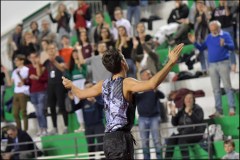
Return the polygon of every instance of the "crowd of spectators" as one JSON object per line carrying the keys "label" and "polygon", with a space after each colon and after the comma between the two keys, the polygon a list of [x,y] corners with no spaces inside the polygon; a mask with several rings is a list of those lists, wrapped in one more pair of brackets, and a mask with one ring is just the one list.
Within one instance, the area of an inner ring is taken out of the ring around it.
{"label": "crowd of spectators", "polygon": [[[98,12],[92,16],[91,8],[87,1],[79,0],[77,9],[68,9],[63,2],[59,4],[55,18],[50,9],[47,13],[50,19],[43,19],[40,26],[37,21],[32,21],[29,30],[23,32],[23,26],[18,23],[14,32],[8,40],[7,52],[13,63],[13,69],[11,77],[4,66],[1,66],[1,97],[4,90],[4,84],[11,87],[14,82],[13,109],[12,113],[18,129],[28,131],[27,106],[27,101],[31,101],[35,108],[39,131],[36,136],[43,136],[51,134],[58,134],[57,114],[63,115],[65,129],[63,133],[68,133],[68,113],[65,100],[70,99],[80,127],[76,132],[86,131],[86,135],[104,133],[102,112],[103,106],[101,97],[84,100],[80,100],[63,87],[61,77],[65,76],[72,80],[74,84],[80,88],[88,87],[97,82],[112,76],[102,65],[102,57],[106,50],[113,48],[120,50],[126,59],[129,66],[128,76],[143,80],[160,70],[163,64],[159,62],[160,55],[155,52],[156,48],[166,43],[170,46],[183,42],[187,44],[193,43],[199,50],[199,54],[202,71],[211,76],[217,110],[217,114],[222,114],[222,106],[220,100],[220,87],[219,80],[222,79],[229,99],[230,114],[235,115],[233,95],[230,80],[228,76],[231,63],[231,70],[236,73],[236,57],[234,46],[239,49],[239,34],[237,30],[239,26],[239,1],[229,3],[225,0],[220,0],[219,8],[210,1],[196,0],[190,9],[182,0],[175,0],[176,5],[169,16],[166,26],[161,26],[154,35],[147,34],[144,23],[140,20],[142,0],[132,0],[127,3],[127,16],[125,17],[119,1],[103,0],[104,10],[108,12],[111,19],[110,23],[105,21],[104,12]],[[155,130],[159,130],[161,110],[158,103],[149,100],[149,98],[159,101],[159,94],[156,90],[136,95],[138,100],[139,124],[140,129],[151,129],[156,149],[161,147]],[[189,124],[201,123],[203,119],[203,110],[196,104],[192,94],[187,94],[184,98],[183,108],[177,114],[174,107],[170,107],[173,125],[185,125],[183,115],[189,119]],[[54,130],[48,131],[46,115],[49,106]],[[191,143],[191,140],[173,138],[168,144]],[[143,140],[144,154],[145,159],[150,158],[148,142]],[[211,45],[217,46],[221,56],[211,53]],[[217,36],[221,36],[215,44],[210,44],[209,39]],[[219,20],[213,23],[218,25],[209,28],[210,20]],[[140,132],[142,138],[149,138],[149,133]],[[74,28],[69,27],[71,17],[75,23]],[[57,23],[57,30],[51,30],[52,23]],[[20,110],[24,121],[24,127],[21,127]],[[87,138],[88,143],[94,143],[94,138]],[[3,111],[1,107],[1,120],[4,121]],[[182,129],[179,134],[189,134]],[[97,138],[98,143],[102,142],[102,138]],[[146,108],[149,103],[151,112]],[[157,158],[161,157],[161,153],[157,153]],[[195,34],[187,36],[190,31]],[[93,148],[89,147],[89,151],[95,151]],[[71,40],[76,36],[76,42]],[[196,132],[188,128],[191,133]],[[172,157],[170,152],[166,155]],[[3,100],[0,106],[4,106]]]}

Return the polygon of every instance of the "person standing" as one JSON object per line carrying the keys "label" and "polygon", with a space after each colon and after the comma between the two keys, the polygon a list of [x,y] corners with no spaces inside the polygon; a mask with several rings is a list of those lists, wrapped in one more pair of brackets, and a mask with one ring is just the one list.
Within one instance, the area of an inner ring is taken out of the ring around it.
{"label": "person standing", "polygon": [[[105,69],[102,63],[102,58],[104,54],[107,50],[107,48],[106,43],[102,42],[99,42],[98,45],[98,51],[99,55],[93,56],[83,60],[84,63],[87,64],[88,70],[88,76],[91,77],[92,81],[94,82],[98,82],[105,79],[110,77],[111,75],[111,73]],[[83,57],[82,55],[81,57]]]}
{"label": "person standing", "polygon": [[129,68],[127,75],[129,77],[137,78],[136,77],[136,73],[137,71],[136,66],[131,56],[132,48],[133,50],[133,45],[132,38],[129,36],[128,35],[125,27],[123,26],[119,26],[118,29],[118,37],[119,37],[117,41],[116,42],[116,48],[120,50],[124,56],[128,64]]}
{"label": "person standing", "polygon": [[[83,111],[83,116],[85,124],[85,134],[87,137],[88,148],[88,152],[92,152],[101,151],[103,150],[103,147],[101,143],[103,143],[103,135],[99,135],[104,133],[104,129],[105,129],[103,122],[103,111],[104,105],[101,96],[97,96],[99,97],[93,97],[81,100],[78,104],[73,104],[74,108],[77,109],[81,108]],[[89,82],[91,81],[86,81],[85,84],[85,88],[89,88],[93,86],[93,83]],[[97,142],[97,144],[96,144],[95,144],[95,138]],[[93,146],[94,144],[96,145],[94,146]],[[98,136],[93,136],[96,135]]]}
{"label": "person standing", "polygon": [[[132,1],[127,1],[127,18],[131,23],[136,25],[137,24],[139,23],[141,15],[140,4],[140,0],[130,0]],[[134,18],[134,23],[133,23],[132,18]]]}
{"label": "person standing", "polygon": [[[234,40],[234,34],[233,21],[232,14],[230,10],[230,8],[227,3],[229,3],[225,0],[219,0],[219,6],[214,9],[212,13],[212,17],[211,20],[216,20],[220,22],[221,23],[221,27],[223,31],[228,32],[233,40]],[[236,72],[236,56],[234,52],[229,50],[230,54],[231,70],[234,72]]]}
{"label": "person standing", "polygon": [[[71,80],[73,81],[74,85],[78,86],[81,90],[82,89],[84,88],[84,84],[86,80],[87,71],[87,67],[84,63],[83,65],[83,58],[79,58],[82,54],[80,53],[82,49],[81,46],[77,46],[76,49],[73,50],[72,53],[70,61],[69,75]],[[83,116],[82,110],[80,107],[79,109],[75,109],[75,113],[79,124],[80,125],[79,129],[75,130],[75,132],[83,131],[85,130]],[[73,100],[74,104],[73,106],[77,104],[81,101],[78,97],[74,96]],[[71,100],[71,96],[69,96],[70,98]]]}
{"label": "person standing", "polygon": [[25,56],[21,54],[17,54],[14,60],[14,62],[17,68],[12,72],[12,76],[11,79],[7,80],[7,82],[8,86],[12,86],[14,82],[14,86],[13,105],[13,115],[18,129],[22,129],[21,120],[19,114],[21,110],[22,117],[24,122],[24,131],[26,131],[28,130],[28,126],[27,107],[27,102],[29,98],[29,86],[24,84],[27,78],[28,78],[29,70],[24,64],[25,60]]}
{"label": "person standing", "polygon": [[66,67],[64,61],[61,57],[57,55],[57,47],[55,43],[50,43],[47,48],[48,56],[49,54],[48,58],[43,65],[43,70],[47,68],[48,74],[48,82],[47,86],[48,106],[50,107],[52,120],[53,126],[54,127],[50,134],[56,134],[58,133],[57,126],[57,119],[56,106],[57,104],[59,108],[59,112],[62,113],[65,127],[63,133],[67,133],[68,131],[67,127],[68,125],[68,114],[66,110],[65,103],[66,90],[65,89],[61,82],[61,78],[64,74]]}
{"label": "person standing", "polygon": [[112,21],[113,31],[113,35],[115,40],[119,39],[118,38],[118,27],[120,26],[124,26],[126,28],[127,34],[130,38],[133,35],[132,30],[132,26],[130,22],[126,19],[125,19],[123,15],[123,11],[120,7],[116,7],[114,11],[114,16],[116,20],[117,21]]}
{"label": "person standing", "polygon": [[169,60],[162,70],[153,76],[150,80],[146,81],[138,81],[133,78],[126,78],[128,67],[127,63],[123,55],[118,50],[114,49],[106,50],[102,58],[102,62],[106,69],[114,75],[106,80],[102,80],[90,88],[82,90],[73,85],[71,81],[64,77],[62,77],[62,82],[65,87],[71,90],[72,93],[82,99],[86,98],[95,97],[101,94],[103,98],[104,102],[104,107],[106,118],[106,126],[103,146],[104,150],[105,157],[108,159],[134,159],[134,148],[133,143],[135,142],[131,133],[131,129],[133,125],[135,114],[134,96],[133,95],[134,93],[139,92],[155,89],[164,79],[173,66],[177,61],[184,44],[180,44],[173,49],[173,50],[169,52]]}
{"label": "person standing", "polygon": [[213,89],[215,101],[216,112],[212,115],[210,117],[220,116],[222,113],[222,107],[221,94],[220,81],[222,80],[224,87],[225,90],[228,98],[229,112],[230,115],[235,115],[235,107],[234,96],[230,79],[229,50],[234,50],[234,44],[232,39],[229,33],[221,30],[221,23],[218,21],[211,21],[209,24],[209,28],[211,33],[207,36],[206,40],[202,43],[197,43],[195,39],[195,36],[190,34],[188,35],[190,42],[194,43],[194,46],[201,51],[208,49],[209,74],[211,79],[211,82]]}
{"label": "person standing", "polygon": [[30,87],[30,97],[31,101],[35,108],[35,112],[37,117],[39,128],[40,129],[37,134],[37,136],[43,136],[47,135],[47,121],[46,117],[44,113],[45,106],[46,92],[47,83],[48,79],[47,70],[42,71],[43,66],[40,63],[40,58],[35,51],[29,55],[29,59],[31,63],[32,64],[28,65],[29,70],[28,83]]}
{"label": "person standing", "polygon": [[70,21],[71,16],[68,12],[67,7],[62,3],[60,3],[58,7],[58,9],[57,14],[55,18],[54,19],[50,10],[48,12],[50,18],[53,23],[57,23],[58,24],[57,28],[57,32],[59,35],[57,36],[61,39],[62,36],[64,35],[71,36],[69,35],[71,30],[70,27],[69,23]]}
{"label": "person standing", "polygon": [[[150,150],[149,146],[150,138],[150,132],[151,132],[153,139],[157,159],[162,159],[161,151],[160,136],[160,125],[161,119],[160,115],[161,109],[160,111],[161,106],[159,105],[162,105],[159,100],[160,98],[164,98],[164,94],[158,90],[151,90],[149,91],[137,93],[136,98],[136,103],[139,115],[139,125],[140,135],[142,140],[142,144],[144,159],[150,159]],[[141,80],[144,81],[148,80],[152,77],[152,73],[147,69],[143,69],[140,73]]]}
{"label": "person standing", "polygon": [[[198,43],[203,43],[209,33],[208,27],[208,23],[210,18],[210,16],[208,12],[207,7],[204,3],[205,2],[200,0],[198,1],[197,1],[195,5],[196,5],[196,12],[194,18],[194,24],[195,36]],[[203,50],[205,51],[199,53],[199,57],[203,73],[207,73],[208,65],[207,61],[207,57],[208,55],[207,50]]]}
{"label": "person standing", "polygon": [[6,84],[9,80],[10,82],[10,76],[8,71],[2,64],[1,66],[1,72],[0,77],[1,93],[1,99],[0,103],[1,107],[1,122],[4,122],[5,120],[4,108],[5,104],[4,106],[4,101],[5,87],[7,86]]}
{"label": "person standing", "polygon": [[84,1],[86,0],[78,0],[78,8],[77,10],[73,12],[73,17],[75,25],[75,28],[77,36],[78,41],[80,41],[80,33],[81,35],[80,30],[83,29],[87,29],[87,20],[88,22],[91,18],[90,6]]}
{"label": "person standing", "polygon": [[61,38],[61,42],[63,47],[61,47],[63,48],[59,50],[59,54],[63,59],[66,65],[67,69],[69,69],[70,62],[71,56],[73,49],[73,48],[70,44],[70,37],[66,35],[63,35]]}

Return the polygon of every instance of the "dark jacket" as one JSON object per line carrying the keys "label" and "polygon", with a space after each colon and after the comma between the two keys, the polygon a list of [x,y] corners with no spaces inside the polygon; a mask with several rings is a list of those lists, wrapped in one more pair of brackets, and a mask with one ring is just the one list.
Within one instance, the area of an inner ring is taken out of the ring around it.
{"label": "dark jacket", "polygon": [[[160,63],[158,54],[152,51],[147,44],[142,44],[142,48],[147,52],[149,56],[147,60],[147,64],[146,68],[147,68],[154,74],[155,74],[162,68],[161,63]],[[132,49],[132,53],[131,56],[134,61],[141,62],[144,56],[144,54],[139,54],[137,53],[137,49]]]}
{"label": "dark jacket", "polygon": [[52,17],[52,14],[49,14],[50,18],[53,23],[58,23],[57,30],[57,34],[59,31],[60,27],[63,27],[69,34],[70,30],[70,26],[69,24],[71,16],[69,13],[65,12],[64,11],[64,16],[63,16],[58,20],[57,20]]}
{"label": "dark jacket", "polygon": [[[172,117],[172,125],[175,126],[187,125],[194,124],[198,124],[203,123],[204,117],[204,113],[202,109],[199,105],[195,104],[194,105],[192,109],[192,114],[190,117],[185,111],[185,107],[184,107],[176,114],[177,115]],[[199,133],[203,133],[205,131],[205,127],[203,126],[199,126],[195,127],[190,127],[182,128],[178,128],[178,130],[181,135],[186,134]]]}
{"label": "dark jacket", "polygon": [[137,93],[136,96],[136,103],[138,111],[140,117],[151,117],[160,116],[160,112],[162,112],[162,110],[160,110],[162,104],[160,103],[159,99],[164,98],[164,94],[160,91],[159,90],[155,91],[151,91],[153,90],[150,91]]}
{"label": "dark jacket", "polygon": [[91,102],[86,99],[81,100],[78,104],[74,104],[74,100],[71,101],[72,105],[73,106],[75,110],[82,109],[83,113],[83,116],[86,128],[91,127],[89,126],[94,126],[98,124],[103,124],[103,114],[104,104],[103,100],[101,96],[97,96],[96,98],[96,102]]}
{"label": "dark jacket", "polygon": [[177,20],[179,20],[183,18],[187,18],[189,13],[189,9],[187,5],[185,4],[180,4],[182,5],[178,8],[173,9],[168,19],[168,24],[171,23],[178,23]]}
{"label": "dark jacket", "polygon": [[[6,152],[10,152],[12,151],[16,152],[23,151],[34,150],[34,144],[32,143],[28,144],[19,144],[16,150],[16,147],[14,150],[14,145],[8,146],[7,145]],[[19,129],[18,130],[18,135],[17,133],[18,143],[30,142],[33,142],[32,138],[30,137],[28,133]],[[15,143],[15,139],[8,138],[8,145],[13,144]],[[34,156],[34,151],[32,151],[32,156]],[[38,150],[38,155],[40,155],[40,153]]]}

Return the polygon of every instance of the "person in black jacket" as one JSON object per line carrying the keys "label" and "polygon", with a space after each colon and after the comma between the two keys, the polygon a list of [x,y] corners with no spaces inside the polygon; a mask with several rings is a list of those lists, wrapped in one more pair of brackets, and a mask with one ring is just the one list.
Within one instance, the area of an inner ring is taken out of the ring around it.
{"label": "person in black jacket", "polygon": [[159,42],[161,45],[167,38],[167,37],[171,36],[174,32],[178,31],[178,28],[180,24],[184,23],[186,18],[188,17],[189,13],[189,9],[187,5],[182,2],[184,1],[180,0],[175,0],[176,7],[172,10],[169,17],[167,21],[168,24],[160,27],[157,32],[156,32],[154,36]]}
{"label": "person in black jacket", "polygon": [[[172,125],[175,126],[198,124],[203,123],[204,115],[204,113],[202,109],[199,105],[195,104],[195,99],[193,95],[193,93],[189,93],[184,97],[184,101],[183,106],[179,111],[177,114],[175,105],[171,104],[170,107],[172,118]],[[177,136],[182,135],[193,134],[202,133],[206,130],[204,126],[198,126],[196,127],[192,127],[178,128],[178,134],[173,134],[172,136],[171,138],[167,139],[167,146],[166,151],[165,158],[172,158],[173,154],[174,146],[172,145],[176,145],[179,144],[183,159],[188,159],[189,157],[188,146],[180,146],[186,144],[197,143],[202,140],[203,136],[202,135],[198,136],[185,137],[181,138],[172,138],[172,137]]]}
{"label": "person in black jacket", "polygon": [[[5,151],[7,153],[2,154],[3,159],[12,159],[16,160],[21,159],[25,159],[34,158],[34,151],[32,151],[36,148],[37,149],[36,145],[34,148],[34,144],[32,139],[27,132],[17,129],[17,127],[13,125],[9,125],[7,128],[8,142],[7,147]],[[33,143],[25,144],[20,144],[18,143],[23,143],[26,142],[31,142]],[[40,156],[40,152],[38,149],[37,154],[37,156]],[[22,151],[30,151],[28,152],[21,152]],[[20,152],[22,153],[14,153],[16,152]]]}
{"label": "person in black jacket", "polygon": [[60,3],[58,7],[58,12],[56,17],[54,19],[50,10],[48,13],[49,15],[51,20],[53,23],[57,23],[58,24],[57,29],[57,33],[59,34],[59,38],[60,38],[64,35],[69,35],[70,31],[70,26],[69,24],[71,16],[68,12],[66,6],[62,3]]}

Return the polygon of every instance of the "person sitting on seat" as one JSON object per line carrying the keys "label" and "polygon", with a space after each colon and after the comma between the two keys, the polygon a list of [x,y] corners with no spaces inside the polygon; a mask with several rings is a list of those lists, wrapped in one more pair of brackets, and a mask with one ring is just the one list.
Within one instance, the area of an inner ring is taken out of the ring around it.
{"label": "person sitting on seat", "polygon": [[[40,156],[42,153],[38,150],[36,146],[34,148],[34,143],[32,139],[28,133],[19,129],[14,125],[9,125],[7,128],[8,142],[7,147],[5,151],[7,153],[2,154],[2,158],[5,159],[12,159],[16,160],[21,159],[29,159],[34,158],[34,153],[33,151],[36,147],[37,151],[37,156]],[[33,143],[24,144],[20,144],[25,142],[31,142]],[[16,152],[20,152],[22,153],[14,153]],[[28,152],[23,152],[24,151],[30,151]]]}
{"label": "person sitting on seat", "polygon": [[[183,106],[179,111],[180,112],[176,113],[176,108],[174,104],[170,104],[170,108],[171,112],[170,113],[172,116],[172,125],[175,126],[189,125],[194,124],[198,124],[203,123],[204,114],[202,108],[198,105],[195,103],[195,99],[193,95],[193,93],[189,93],[184,97],[184,101]],[[186,144],[194,143],[197,143],[202,140],[203,136],[194,136],[179,138],[173,138],[175,136],[193,134],[202,133],[205,131],[205,127],[201,126],[196,126],[198,127],[192,127],[178,128],[178,134],[174,133],[171,137],[171,138],[167,139],[167,146],[166,151],[165,158],[171,158],[173,155],[174,146],[172,145],[176,145],[180,144],[180,149],[182,154],[182,158],[185,159],[189,158],[189,154],[188,147],[187,148]]]}

